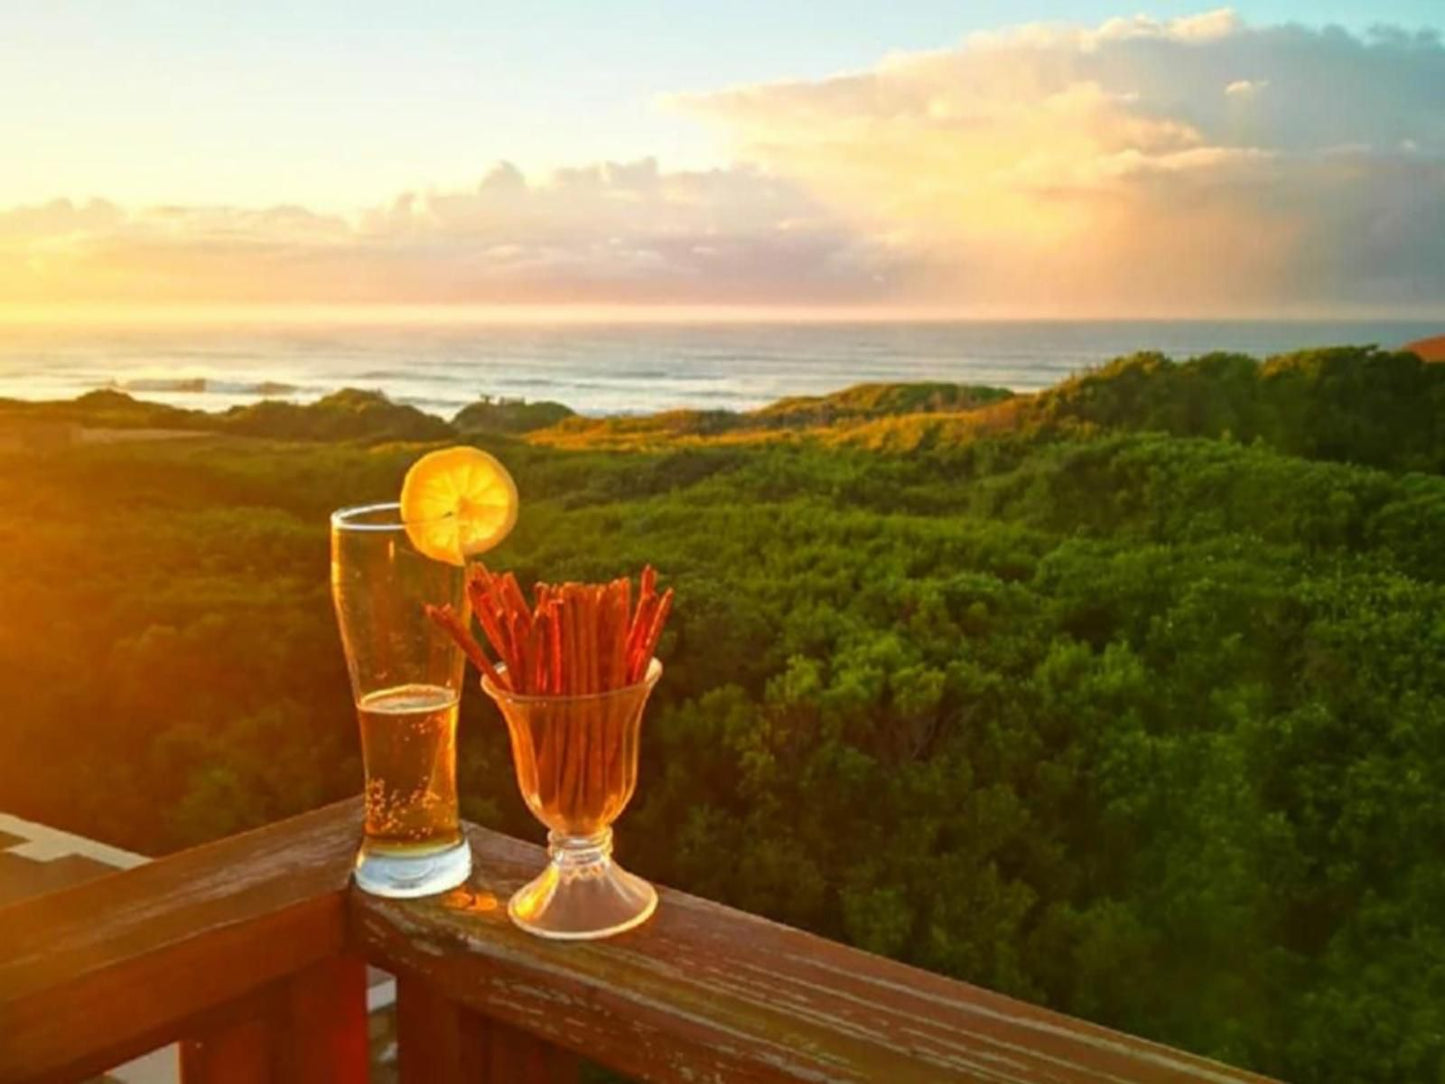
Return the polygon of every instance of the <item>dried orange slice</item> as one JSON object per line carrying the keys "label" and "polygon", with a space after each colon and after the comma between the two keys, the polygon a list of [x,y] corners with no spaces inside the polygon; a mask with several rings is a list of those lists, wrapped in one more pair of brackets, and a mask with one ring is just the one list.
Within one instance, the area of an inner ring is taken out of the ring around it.
{"label": "dried orange slice", "polygon": [[429,453],[415,462],[405,475],[400,500],[400,513],[411,543],[427,557],[461,566],[467,558],[488,551],[500,543],[515,525],[518,509],[518,493],[512,477],[497,459],[482,450],[467,446],[458,446]]}

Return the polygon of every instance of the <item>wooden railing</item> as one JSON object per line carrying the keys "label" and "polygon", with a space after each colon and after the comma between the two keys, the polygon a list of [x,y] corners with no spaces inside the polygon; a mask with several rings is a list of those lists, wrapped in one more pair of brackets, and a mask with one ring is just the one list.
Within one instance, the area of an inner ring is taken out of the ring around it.
{"label": "wooden railing", "polygon": [[362,1081],[367,1075],[366,961],[396,972],[399,1070],[403,1082],[569,1082],[577,1080],[580,1056],[643,1080],[668,1082],[839,1081],[923,1082],[1206,1081],[1218,1084],[1263,1078],[861,952],[678,892],[663,890],[658,914],[641,929],[606,942],[565,944],[534,939],[510,926],[504,901],[544,860],[540,848],[469,826],[477,870],[468,888],[426,901],[379,900],[348,889],[348,874],[360,828],[359,806],[349,802],[0,910],[0,1082],[83,1079],[164,1043],[179,1041],[185,1083]]}

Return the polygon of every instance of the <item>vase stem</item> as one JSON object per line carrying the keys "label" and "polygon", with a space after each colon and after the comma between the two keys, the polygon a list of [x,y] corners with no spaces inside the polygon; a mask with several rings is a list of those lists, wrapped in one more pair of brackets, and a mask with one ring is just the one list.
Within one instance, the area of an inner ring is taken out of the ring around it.
{"label": "vase stem", "polygon": [[554,831],[548,832],[548,851],[552,862],[565,880],[574,877],[599,876],[605,872],[604,866],[610,865],[613,846],[613,833],[611,828],[604,828],[589,836],[573,836]]}

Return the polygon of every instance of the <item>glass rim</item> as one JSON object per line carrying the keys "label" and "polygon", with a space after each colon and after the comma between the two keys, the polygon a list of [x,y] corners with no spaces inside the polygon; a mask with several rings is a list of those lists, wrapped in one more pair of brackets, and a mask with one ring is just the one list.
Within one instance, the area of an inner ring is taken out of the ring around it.
{"label": "glass rim", "polygon": [[[338,531],[379,532],[393,532],[404,531],[409,527],[435,524],[453,518],[453,514],[422,520],[405,520],[400,517],[400,501],[386,501],[337,509],[330,514],[331,529]],[[395,512],[395,519],[383,522],[358,522],[353,518],[383,512]]]}
{"label": "glass rim", "polygon": [[[519,694],[497,687],[486,674],[480,675],[480,682],[484,692],[495,700],[521,704],[564,703],[579,703],[603,700],[635,693],[645,688],[650,690],[661,677],[663,667],[660,660],[654,655],[649,661],[647,669],[641,680],[618,688],[602,692],[581,694]],[[506,671],[505,664],[497,663],[496,668],[499,673]]]}

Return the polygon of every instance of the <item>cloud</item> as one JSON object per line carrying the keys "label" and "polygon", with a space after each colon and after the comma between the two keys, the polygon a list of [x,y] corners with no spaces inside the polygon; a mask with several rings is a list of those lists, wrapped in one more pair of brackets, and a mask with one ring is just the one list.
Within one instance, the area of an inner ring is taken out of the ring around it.
{"label": "cloud", "polygon": [[721,126],[741,155],[798,182],[863,232],[885,235],[914,258],[913,288],[930,299],[965,305],[1070,312],[1272,311],[1278,308],[1439,306],[1445,297],[1445,50],[1437,36],[1382,29],[1360,38],[1334,28],[1248,27],[1228,10],[1178,20],[1120,19],[1090,29],[1037,24],[968,37],[956,50],[892,55],[871,70],[819,81],[768,84],[671,99],[676,107]]}
{"label": "cloud", "polygon": [[1269,80],[1255,80],[1241,79],[1228,83],[1224,89],[1226,95],[1241,98],[1249,98],[1261,93],[1269,84]]}
{"label": "cloud", "polygon": [[736,148],[736,166],[671,172],[652,159],[588,164],[538,177],[502,162],[465,190],[417,190],[343,217],[294,206],[121,208],[101,200],[0,210],[0,301],[651,303],[918,304],[971,312],[1073,315],[1437,311],[1445,297],[1445,51],[1438,36],[1383,27],[1360,37],[1338,29],[1249,25],[1227,10],[1173,20],[1115,19],[1094,27],[1027,25],[967,37],[954,49],[885,55],[872,69],[822,80],[769,83],[672,98],[671,105],[719,128]]}
{"label": "cloud", "polygon": [[123,218],[123,212],[114,204],[98,199],[79,206],[66,199],[57,199],[46,204],[0,210],[0,242],[16,243],[23,241],[53,240],[111,227]]}
{"label": "cloud", "polygon": [[468,191],[412,191],[350,217],[316,214],[304,208],[160,207],[128,212],[100,200],[79,206],[64,200],[0,213],[0,279],[6,300],[26,302],[83,301],[247,302],[296,300],[317,303],[403,302],[548,303],[764,302],[849,303],[887,294],[891,258],[884,244],[853,231],[794,184],[747,167],[668,173],[646,159],[566,169],[532,181],[512,164],[498,164]]}

